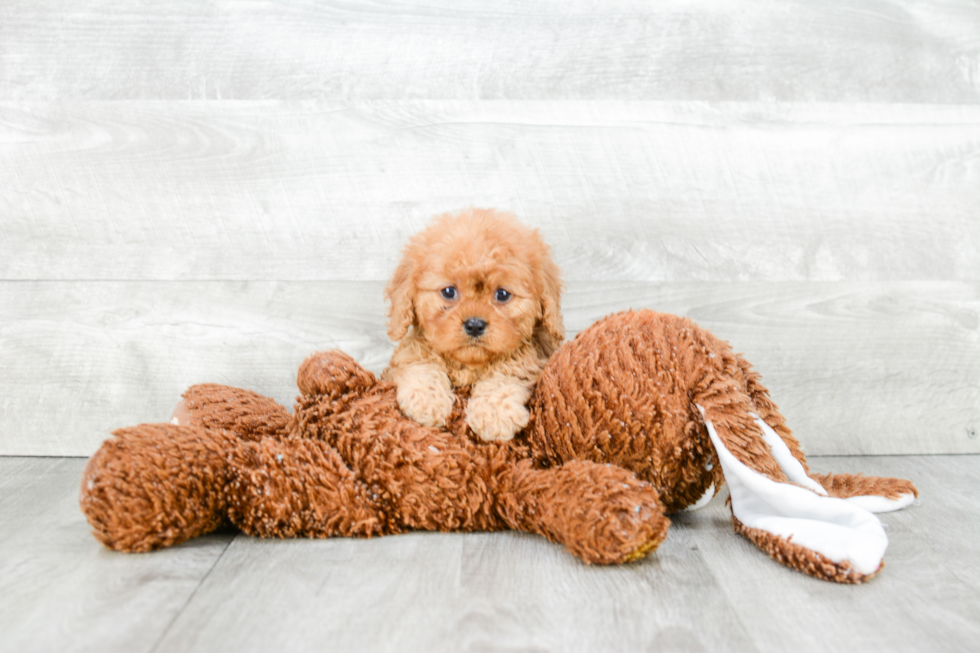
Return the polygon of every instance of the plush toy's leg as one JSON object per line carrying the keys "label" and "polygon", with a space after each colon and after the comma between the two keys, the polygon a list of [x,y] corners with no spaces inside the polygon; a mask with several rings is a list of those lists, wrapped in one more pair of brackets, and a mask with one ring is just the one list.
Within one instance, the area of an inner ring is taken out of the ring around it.
{"label": "plush toy's leg", "polygon": [[528,461],[521,461],[512,471],[497,493],[497,512],[510,528],[540,534],[552,541],[564,544],[569,551],[587,563],[612,564],[640,559],[657,548],[666,535],[670,523],[664,512],[656,491],[649,483],[640,481],[631,473],[619,467],[583,461],[572,461],[555,468],[534,469]]}
{"label": "plush toy's leg", "polygon": [[232,523],[248,534],[263,537],[292,537],[371,536],[399,532],[399,528],[387,521],[385,500],[379,488],[373,488],[358,480],[333,448],[321,441],[295,438],[279,440],[267,438],[260,441],[243,444],[232,453],[227,494],[228,515]]}
{"label": "plush toy's leg", "polygon": [[229,432],[207,432],[198,428],[163,424],[138,426],[115,431],[89,461],[81,479],[80,506],[92,527],[95,537],[109,547],[120,551],[141,552],[176,544],[214,530],[222,523],[225,511],[222,489],[227,479],[226,452],[238,443],[237,438]]}
{"label": "plush toy's leg", "polygon": [[190,387],[175,408],[171,423],[178,425],[199,427],[211,430],[229,430],[246,440],[255,440],[265,437],[281,437],[286,434],[292,417],[287,410],[272,399],[247,390],[215,384],[202,384]]}
{"label": "plush toy's leg", "polygon": [[[737,435],[718,428],[703,407],[699,405],[707,430],[716,450],[730,488],[732,513],[736,529],[778,561],[816,577],[839,582],[860,583],[878,573],[888,541],[879,520],[856,501],[829,496],[826,489],[807,475],[803,466],[773,429],[761,419],[754,416],[757,428]],[[759,435],[755,437],[763,442],[789,482],[777,481],[740,461],[735,452],[742,443],[754,439],[753,431]],[[851,490],[873,489],[853,484]],[[915,491],[914,487],[904,482],[911,491],[908,502]],[[886,497],[874,497],[879,501],[887,501]]]}

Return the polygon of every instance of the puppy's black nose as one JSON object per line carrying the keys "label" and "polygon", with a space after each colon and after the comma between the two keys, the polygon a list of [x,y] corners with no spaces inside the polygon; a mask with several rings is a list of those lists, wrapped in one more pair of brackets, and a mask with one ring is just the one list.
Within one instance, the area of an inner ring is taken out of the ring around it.
{"label": "puppy's black nose", "polygon": [[477,318],[468,318],[463,325],[464,330],[470,337],[477,337],[481,335],[486,331],[487,323],[485,320]]}

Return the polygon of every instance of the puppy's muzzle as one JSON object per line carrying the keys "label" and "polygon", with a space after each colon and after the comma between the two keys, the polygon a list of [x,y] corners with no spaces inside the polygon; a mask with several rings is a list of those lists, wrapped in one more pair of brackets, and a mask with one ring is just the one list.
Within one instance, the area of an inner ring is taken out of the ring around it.
{"label": "puppy's muzzle", "polygon": [[463,324],[463,328],[467,335],[475,338],[481,336],[486,331],[487,323],[485,320],[478,318],[468,318]]}

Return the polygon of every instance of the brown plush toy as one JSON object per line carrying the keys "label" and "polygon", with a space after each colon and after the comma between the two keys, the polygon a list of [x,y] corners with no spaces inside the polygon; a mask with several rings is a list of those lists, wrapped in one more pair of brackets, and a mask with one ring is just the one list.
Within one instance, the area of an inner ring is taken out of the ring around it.
{"label": "brown plush toy", "polygon": [[245,390],[215,385],[192,386],[185,394],[178,424],[143,425],[117,431],[89,461],[81,482],[81,505],[99,540],[118,551],[144,551],[176,544],[230,522],[248,534],[264,537],[376,536],[417,529],[467,531],[512,529],[541,534],[589,563],[619,563],[641,558],[661,543],[669,524],[666,513],[704,504],[728,481],[735,528],[776,560],[814,576],[840,582],[862,582],[877,573],[888,541],[873,511],[905,507],[918,493],[909,481],[849,475],[810,476],[798,444],[749,365],[727,345],[686,319],[640,310],[603,319],[560,348],[546,366],[529,402],[531,420],[520,436],[505,442],[481,442],[469,432],[464,420],[466,392],[461,393],[445,430],[422,426],[401,415],[392,384],[380,381],[340,351],[316,354],[303,362],[297,379],[301,392],[292,415],[272,400]]}

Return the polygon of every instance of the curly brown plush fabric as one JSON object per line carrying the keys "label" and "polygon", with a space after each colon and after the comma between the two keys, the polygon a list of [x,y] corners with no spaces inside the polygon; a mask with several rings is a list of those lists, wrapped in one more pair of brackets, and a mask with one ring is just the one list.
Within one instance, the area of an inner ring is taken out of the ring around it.
{"label": "curly brown plush fabric", "polygon": [[837,563],[818,553],[793,543],[791,539],[776,536],[764,530],[747,527],[733,515],[733,525],[736,532],[744,536],[774,560],[809,575],[844,584],[861,584],[871,579],[884,567],[884,563],[873,574],[863,574],[854,570],[849,562]]}
{"label": "curly brown plush fabric", "polygon": [[380,382],[345,354],[330,351],[310,357],[301,368],[298,384],[303,391],[292,417],[272,401],[248,391],[216,385],[194,386],[185,393],[185,408],[192,417],[192,425],[144,425],[118,431],[89,462],[82,484],[81,505],[103,544],[122,551],[144,551],[174,544],[216,528],[225,518],[246,533],[263,537],[377,536],[416,529],[474,531],[513,529],[539,534],[564,545],[584,561],[596,563],[623,562],[640,557],[660,544],[669,524],[653,487],[623,468],[578,461],[552,468],[538,468],[523,440],[482,444],[468,434],[464,421],[465,394],[459,398],[446,430],[423,427],[401,415],[394,398],[394,385]]}
{"label": "curly brown plush fabric", "polygon": [[[670,526],[665,514],[692,505],[724,483],[722,467],[705,425],[710,421],[726,449],[745,465],[777,483],[788,481],[765,441],[756,417],[766,421],[806,470],[803,454],[755,372],[729,346],[686,319],[641,310],[609,316],[561,347],[546,366],[528,404],[532,418],[521,436],[510,441],[481,442],[465,426],[466,389],[461,392],[444,430],[419,425],[399,412],[393,384],[379,381],[347,355],[336,351],[317,354],[304,361],[297,380],[301,392],[292,415],[272,400],[244,390],[215,385],[194,386],[184,394],[182,425],[142,425],[115,432],[88,464],[81,485],[81,505],[99,540],[118,551],[144,551],[178,543],[230,522],[246,533],[263,537],[378,536],[416,529],[469,531],[512,529],[539,534],[562,545],[587,563],[618,563],[637,559],[656,549]],[[866,578],[795,543],[742,525],[736,518],[736,528],[777,560],[812,575],[834,581],[858,582]],[[886,497],[916,492],[908,481],[844,475],[814,477],[835,496],[874,493]]]}

